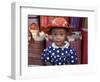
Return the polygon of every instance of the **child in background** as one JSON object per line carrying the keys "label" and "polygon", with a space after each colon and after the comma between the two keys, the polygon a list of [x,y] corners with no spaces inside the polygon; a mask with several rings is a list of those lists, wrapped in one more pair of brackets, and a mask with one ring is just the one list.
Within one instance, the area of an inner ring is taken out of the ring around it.
{"label": "child in background", "polygon": [[29,32],[30,31],[32,35],[32,39],[35,41],[43,41],[45,38],[45,33],[43,31],[39,32],[39,27],[36,23],[32,23],[29,28]]}
{"label": "child in background", "polygon": [[51,32],[52,40],[52,44],[48,47],[45,49],[44,50],[42,54],[41,58],[43,62],[43,64],[50,65],[58,65],[73,64],[77,64],[77,57],[75,49],[71,48],[69,43],[70,42],[66,41],[68,29],[67,24],[69,23],[63,18],[57,18],[55,19],[54,20],[52,26],[48,27],[50,34]]}

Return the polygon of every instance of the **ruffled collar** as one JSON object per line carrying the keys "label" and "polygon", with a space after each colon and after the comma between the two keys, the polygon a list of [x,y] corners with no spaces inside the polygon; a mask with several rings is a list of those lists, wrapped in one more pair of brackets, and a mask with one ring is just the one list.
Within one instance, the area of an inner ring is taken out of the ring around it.
{"label": "ruffled collar", "polygon": [[52,46],[54,48],[68,48],[70,45],[68,41],[63,42],[65,43],[65,45],[60,47],[58,47],[53,41]]}

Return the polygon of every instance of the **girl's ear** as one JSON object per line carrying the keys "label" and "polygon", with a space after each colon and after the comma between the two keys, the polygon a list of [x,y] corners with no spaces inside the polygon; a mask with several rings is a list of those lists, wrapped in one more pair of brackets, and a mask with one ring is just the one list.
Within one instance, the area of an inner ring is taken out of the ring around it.
{"label": "girl's ear", "polygon": [[46,34],[46,40],[48,41],[52,41],[52,35],[50,35]]}
{"label": "girl's ear", "polygon": [[68,41],[68,36],[66,34],[65,40]]}
{"label": "girl's ear", "polygon": [[48,35],[48,38],[51,42],[53,40],[52,35]]}

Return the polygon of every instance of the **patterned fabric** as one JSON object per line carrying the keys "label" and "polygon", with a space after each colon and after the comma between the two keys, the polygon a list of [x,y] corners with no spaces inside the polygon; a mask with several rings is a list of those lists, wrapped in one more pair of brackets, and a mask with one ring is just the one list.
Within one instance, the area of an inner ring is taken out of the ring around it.
{"label": "patterned fabric", "polygon": [[53,45],[49,46],[48,48],[44,49],[43,54],[42,52],[42,57],[41,58],[43,62],[47,64],[50,63],[52,65],[59,65],[72,64],[76,64],[77,62],[77,58],[76,51],[72,48],[70,46],[61,48],[59,48],[55,47],[57,48],[53,47]]}

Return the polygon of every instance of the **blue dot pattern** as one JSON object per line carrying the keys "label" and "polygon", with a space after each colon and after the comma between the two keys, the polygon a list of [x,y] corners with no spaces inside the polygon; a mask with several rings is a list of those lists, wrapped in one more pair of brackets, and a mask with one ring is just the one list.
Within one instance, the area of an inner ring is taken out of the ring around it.
{"label": "blue dot pattern", "polygon": [[52,65],[59,65],[72,64],[76,64],[77,62],[77,58],[76,51],[72,48],[70,46],[66,48],[54,48],[51,46],[47,47],[49,48],[44,49],[43,53],[42,54],[41,58],[44,63],[48,63],[48,62]]}

